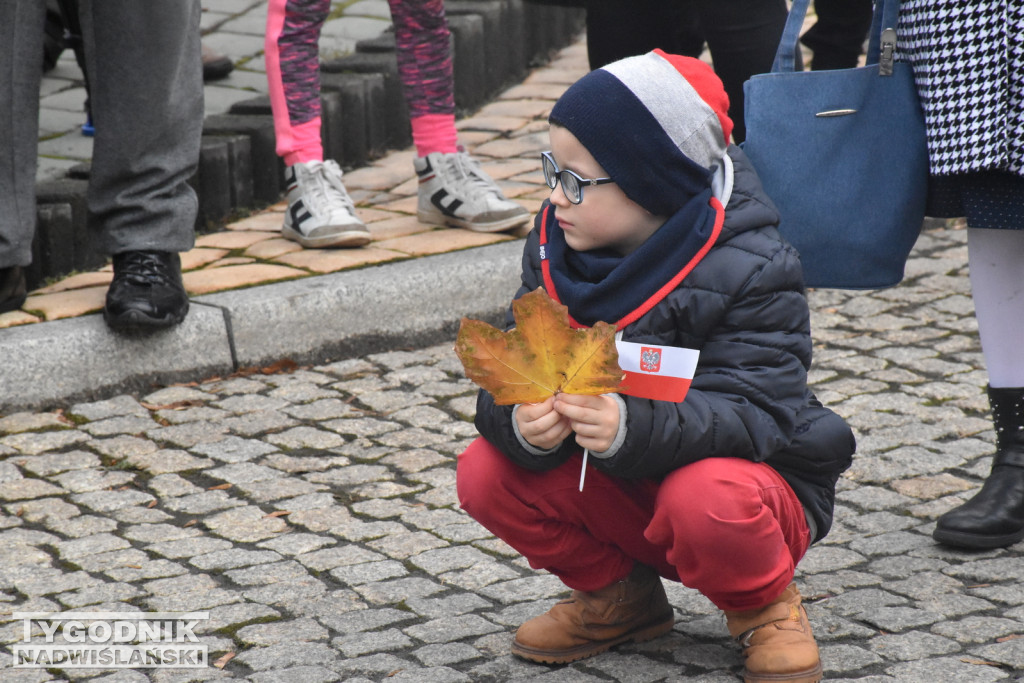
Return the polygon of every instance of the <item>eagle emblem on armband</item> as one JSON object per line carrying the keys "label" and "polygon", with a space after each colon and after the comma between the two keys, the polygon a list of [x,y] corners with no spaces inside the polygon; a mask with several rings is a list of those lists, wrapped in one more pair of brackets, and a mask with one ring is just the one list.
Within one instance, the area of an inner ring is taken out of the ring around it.
{"label": "eagle emblem on armband", "polygon": [[661,349],[648,347],[643,347],[641,351],[640,365],[640,369],[645,372],[657,373],[660,369],[661,363]]}

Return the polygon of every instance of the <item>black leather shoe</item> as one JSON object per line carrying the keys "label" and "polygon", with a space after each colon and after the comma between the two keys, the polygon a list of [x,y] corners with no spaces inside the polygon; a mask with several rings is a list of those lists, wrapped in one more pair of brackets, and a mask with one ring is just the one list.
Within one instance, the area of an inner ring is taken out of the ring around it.
{"label": "black leather shoe", "polygon": [[234,65],[231,59],[202,44],[201,47],[201,53],[203,72],[203,81],[209,81],[218,80],[226,77],[234,70]]}
{"label": "black leather shoe", "polygon": [[23,269],[18,265],[4,268],[0,268],[0,313],[11,311],[18,309],[24,304],[26,297],[26,283]]}
{"label": "black leather shoe", "polygon": [[182,283],[180,258],[177,253],[158,251],[130,251],[113,256],[114,276],[108,291],[104,311],[104,319],[112,329],[125,332],[151,330],[169,327],[180,323],[188,313],[189,301]]}

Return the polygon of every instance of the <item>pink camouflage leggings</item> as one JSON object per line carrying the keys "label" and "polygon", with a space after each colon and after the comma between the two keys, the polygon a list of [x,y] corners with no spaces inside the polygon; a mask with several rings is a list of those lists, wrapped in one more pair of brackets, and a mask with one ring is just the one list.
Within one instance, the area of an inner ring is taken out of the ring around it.
{"label": "pink camouflage leggings", "polygon": [[[331,5],[330,0],[269,0],[265,48],[266,68],[275,127],[278,153],[288,165],[301,162],[322,160],[318,39]],[[442,115],[449,118],[454,117],[454,103],[449,31],[445,17],[443,0],[388,0],[395,29],[398,67],[411,119]]]}

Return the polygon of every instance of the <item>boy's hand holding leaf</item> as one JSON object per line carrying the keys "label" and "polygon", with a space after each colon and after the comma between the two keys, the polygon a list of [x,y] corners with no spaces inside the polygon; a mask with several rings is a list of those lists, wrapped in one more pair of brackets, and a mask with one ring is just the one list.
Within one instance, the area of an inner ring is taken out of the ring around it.
{"label": "boy's hand holding leaf", "polygon": [[505,333],[484,322],[463,318],[456,341],[455,350],[464,367],[467,376],[491,394],[498,405],[539,403],[558,393],[596,395],[618,391],[623,375],[618,363],[614,326],[600,321],[588,329],[573,329],[569,323],[568,308],[552,300],[542,288],[519,297],[512,304],[516,327]]}
{"label": "boy's hand holding leaf", "polygon": [[[556,396],[551,396],[542,402],[536,403],[519,404],[513,414],[520,436],[528,443],[535,447],[544,451],[549,451],[559,446],[572,433],[572,426],[570,420],[555,409]],[[559,397],[566,395],[560,393]]]}

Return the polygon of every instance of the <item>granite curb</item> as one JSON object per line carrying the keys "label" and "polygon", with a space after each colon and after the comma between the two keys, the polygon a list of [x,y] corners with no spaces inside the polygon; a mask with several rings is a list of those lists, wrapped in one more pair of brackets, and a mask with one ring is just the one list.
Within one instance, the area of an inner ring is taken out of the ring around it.
{"label": "granite curb", "polygon": [[0,335],[0,354],[5,366],[0,381],[0,414],[20,409],[37,409],[75,400],[95,399],[121,391],[139,390],[160,384],[228,375],[240,369],[287,359],[300,363],[320,363],[386,350],[417,347],[453,339],[463,316],[499,322],[517,283],[523,239],[360,269],[195,297],[186,320],[176,328],[138,337],[112,335],[99,314],[10,328]]}

